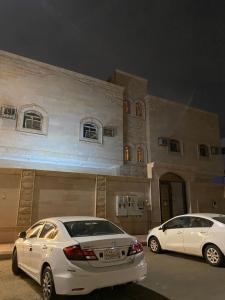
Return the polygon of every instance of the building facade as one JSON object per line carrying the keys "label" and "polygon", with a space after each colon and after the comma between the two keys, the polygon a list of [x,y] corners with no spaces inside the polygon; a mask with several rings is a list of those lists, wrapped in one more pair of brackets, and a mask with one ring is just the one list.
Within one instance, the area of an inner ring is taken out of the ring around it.
{"label": "building facade", "polygon": [[40,218],[61,215],[95,215],[108,218],[133,234],[144,234],[151,227],[160,223],[177,214],[188,212],[225,212],[223,186],[212,181],[214,177],[223,174],[222,157],[220,151],[218,117],[214,114],[206,112],[153,96],[148,94],[148,83],[145,79],[117,70],[107,82],[5,52],[0,50],[0,168],[0,242],[12,241],[18,232]]}

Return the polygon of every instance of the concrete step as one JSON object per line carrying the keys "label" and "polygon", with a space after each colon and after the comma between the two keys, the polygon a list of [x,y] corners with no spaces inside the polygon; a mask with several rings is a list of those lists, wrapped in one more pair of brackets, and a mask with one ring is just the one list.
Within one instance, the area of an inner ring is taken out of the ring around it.
{"label": "concrete step", "polygon": [[13,248],[13,243],[8,243],[4,244],[0,244],[0,259],[6,259],[11,258],[11,256]]}

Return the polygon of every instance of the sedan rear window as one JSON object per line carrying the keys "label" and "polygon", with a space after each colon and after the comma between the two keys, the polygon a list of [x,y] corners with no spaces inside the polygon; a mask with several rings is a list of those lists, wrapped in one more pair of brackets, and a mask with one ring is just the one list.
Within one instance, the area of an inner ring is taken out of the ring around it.
{"label": "sedan rear window", "polygon": [[64,222],[64,224],[67,230],[71,237],[76,237],[97,236],[104,235],[119,234],[123,234],[124,232],[118,228],[118,227],[111,223],[107,221],[95,220],[88,220],[86,221],[76,221]]}
{"label": "sedan rear window", "polygon": [[220,216],[222,217],[213,217],[213,219],[222,223],[225,224],[225,216]]}

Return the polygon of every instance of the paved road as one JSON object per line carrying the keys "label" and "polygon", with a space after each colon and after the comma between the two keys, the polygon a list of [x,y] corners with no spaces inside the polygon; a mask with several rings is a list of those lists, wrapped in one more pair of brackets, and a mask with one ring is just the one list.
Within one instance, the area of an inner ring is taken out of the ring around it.
{"label": "paved road", "polygon": [[[225,296],[225,268],[214,268],[206,264],[202,259],[181,255],[168,253],[157,255],[151,253],[146,249],[146,256],[149,266],[149,272],[147,277],[141,284],[135,285],[131,285],[124,289],[114,288],[108,288],[96,291],[87,296],[75,297],[62,297],[63,300],[115,300],[115,298],[118,300],[166,300],[170,299],[179,300],[224,300]],[[2,260],[0,263],[0,300],[42,300],[40,288],[34,281],[24,274],[18,277],[13,276],[10,269],[10,260]]]}

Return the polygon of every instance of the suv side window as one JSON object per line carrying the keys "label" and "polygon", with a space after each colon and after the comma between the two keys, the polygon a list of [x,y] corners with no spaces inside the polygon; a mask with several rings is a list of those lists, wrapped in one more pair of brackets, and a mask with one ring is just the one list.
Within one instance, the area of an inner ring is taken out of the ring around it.
{"label": "suv side window", "polygon": [[46,223],[43,228],[39,236],[39,238],[50,239],[54,239],[58,232],[56,226],[54,224],[50,223]]}
{"label": "suv side window", "polygon": [[27,238],[36,238],[38,235],[40,231],[43,226],[43,225],[42,221],[41,223],[34,224],[32,227],[27,230],[26,235]]}
{"label": "suv side window", "polygon": [[188,228],[189,226],[190,221],[190,217],[179,217],[177,218],[176,218],[168,222],[164,225],[165,229],[171,229],[184,228]]}
{"label": "suv side window", "polygon": [[205,227],[211,227],[213,224],[214,223],[210,220],[199,217],[191,217],[190,227],[192,228]]}

